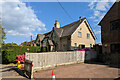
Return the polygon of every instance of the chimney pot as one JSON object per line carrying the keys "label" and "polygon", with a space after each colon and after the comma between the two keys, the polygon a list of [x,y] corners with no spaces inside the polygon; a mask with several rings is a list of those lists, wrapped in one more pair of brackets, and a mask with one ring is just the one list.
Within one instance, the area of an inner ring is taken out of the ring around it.
{"label": "chimney pot", "polygon": [[56,20],[54,25],[55,25],[56,28],[60,28],[60,26],[59,21]]}
{"label": "chimney pot", "polygon": [[81,22],[81,15],[79,18]]}

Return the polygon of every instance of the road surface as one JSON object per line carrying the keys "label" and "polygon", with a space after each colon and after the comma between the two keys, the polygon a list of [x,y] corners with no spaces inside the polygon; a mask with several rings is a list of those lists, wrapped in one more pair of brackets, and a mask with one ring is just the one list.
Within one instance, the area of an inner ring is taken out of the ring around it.
{"label": "road surface", "polygon": [[52,78],[52,70],[54,70],[56,78],[118,78],[118,68],[112,67],[106,66],[108,65],[96,64],[89,64],[85,63],[87,64],[78,64],[63,66],[59,66],[52,69],[39,71],[35,72],[34,73],[34,78]]}

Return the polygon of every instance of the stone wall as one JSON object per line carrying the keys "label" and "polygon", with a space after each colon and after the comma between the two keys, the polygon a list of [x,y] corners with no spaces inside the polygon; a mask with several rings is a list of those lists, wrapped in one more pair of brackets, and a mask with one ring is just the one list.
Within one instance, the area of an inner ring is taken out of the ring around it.
{"label": "stone wall", "polygon": [[71,51],[67,52],[51,52],[37,53],[26,53],[25,55],[25,59],[29,60],[33,62],[33,67],[34,71],[36,69],[41,69],[55,66],[62,65],[71,64],[84,62],[86,60],[90,60],[96,58],[97,54],[95,51],[85,51],[87,52],[83,51]]}

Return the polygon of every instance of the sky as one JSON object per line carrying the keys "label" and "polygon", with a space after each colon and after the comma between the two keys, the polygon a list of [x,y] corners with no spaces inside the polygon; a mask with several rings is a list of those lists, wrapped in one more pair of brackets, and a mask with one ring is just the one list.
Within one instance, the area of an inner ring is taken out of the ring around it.
{"label": "sky", "polygon": [[[113,4],[114,2],[76,2],[60,2],[63,7],[59,6],[61,5],[57,2],[22,2],[18,0],[15,0],[18,2],[4,2],[0,3],[2,6],[0,9],[2,8],[2,25],[4,29],[5,27],[6,37],[5,43],[9,43],[13,42],[19,44],[25,41],[29,41],[31,40],[30,36],[32,35],[32,36],[35,41],[37,34],[42,34],[51,31],[54,26],[55,22],[55,20],[58,20],[61,26],[62,27],[75,21],[79,20],[80,15],[82,18],[86,17],[89,23],[97,38],[96,43],[101,43],[101,28],[98,24],[110,8]],[[64,10],[63,9],[64,8],[66,10],[66,12]],[[67,12],[69,14],[66,14],[66,13]]]}

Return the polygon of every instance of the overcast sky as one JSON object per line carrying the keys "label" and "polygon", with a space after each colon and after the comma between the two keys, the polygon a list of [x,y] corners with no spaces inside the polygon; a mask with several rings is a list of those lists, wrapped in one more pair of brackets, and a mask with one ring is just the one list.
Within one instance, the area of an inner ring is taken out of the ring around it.
{"label": "overcast sky", "polygon": [[[107,0],[108,2],[61,2],[62,5],[67,12],[68,14],[66,14],[59,4],[58,2],[22,2],[18,0],[14,0],[17,2],[4,2],[0,3],[2,5],[0,8],[0,10],[2,6],[2,25],[5,29],[5,31],[7,34],[6,38],[5,43],[15,42],[15,43],[19,44],[25,41],[30,41],[30,36],[32,35],[34,40],[35,39],[37,34],[42,34],[51,31],[54,25],[56,19],[57,20],[60,22],[61,27],[75,21],[79,20],[80,15],[82,18],[86,17],[95,34],[97,38],[96,43],[101,43],[101,27],[97,25],[103,17],[113,4],[113,2],[110,2]],[[70,17],[68,16],[69,13]]]}

